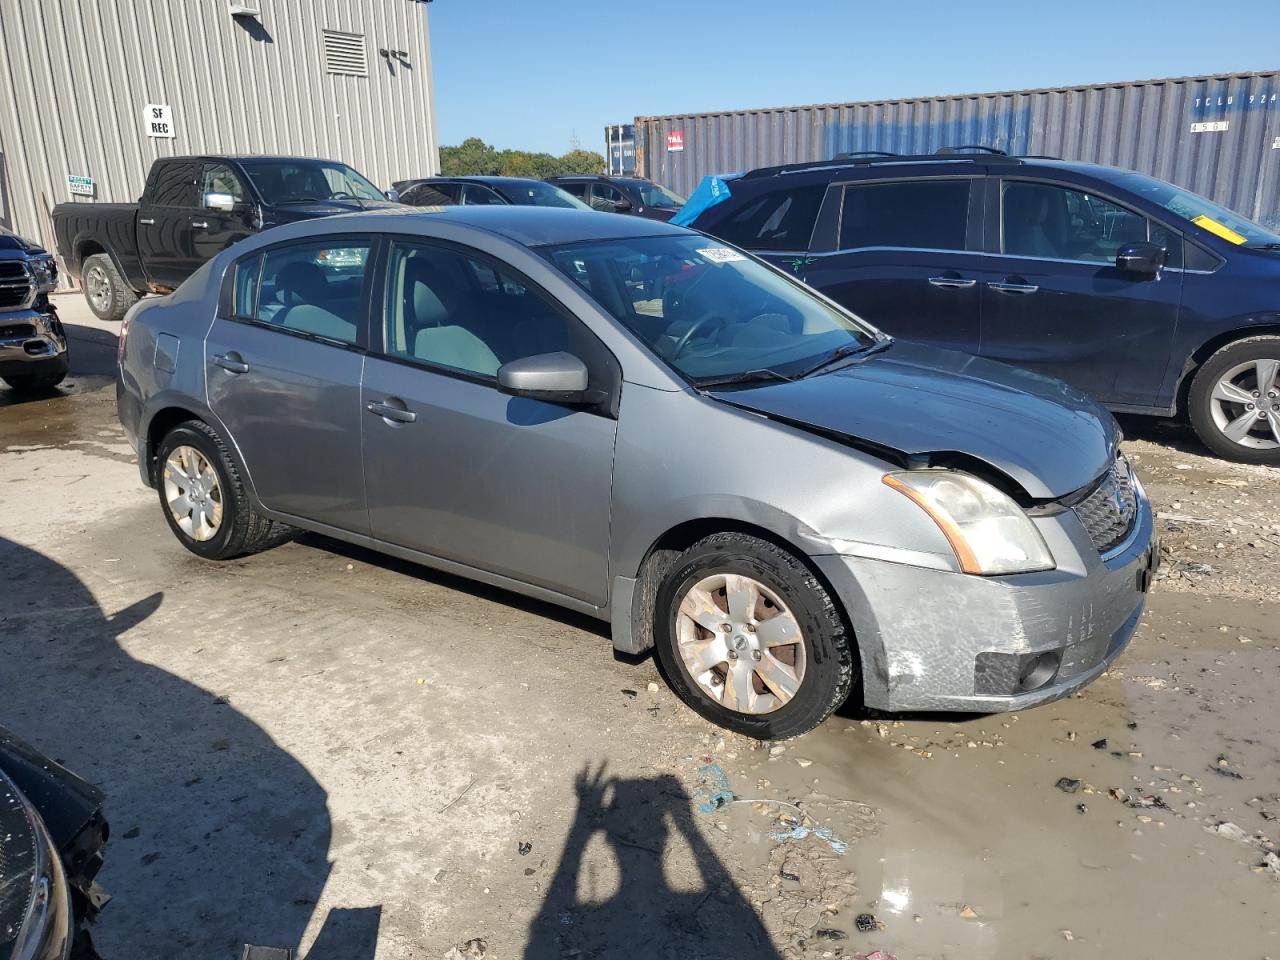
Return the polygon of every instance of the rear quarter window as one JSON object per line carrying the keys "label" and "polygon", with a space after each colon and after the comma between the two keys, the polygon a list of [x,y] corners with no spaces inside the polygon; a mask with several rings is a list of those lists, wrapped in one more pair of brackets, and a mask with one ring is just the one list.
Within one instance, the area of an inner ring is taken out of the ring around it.
{"label": "rear quarter window", "polygon": [[790,251],[802,251],[808,249],[819,210],[826,191],[826,183],[772,190],[745,199],[722,214],[719,220],[704,228],[719,238],[747,249]]}

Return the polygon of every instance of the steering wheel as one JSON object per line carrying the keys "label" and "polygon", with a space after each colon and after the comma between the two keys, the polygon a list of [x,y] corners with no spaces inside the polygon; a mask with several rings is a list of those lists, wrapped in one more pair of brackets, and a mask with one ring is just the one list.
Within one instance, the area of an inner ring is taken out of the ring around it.
{"label": "steering wheel", "polygon": [[719,325],[727,324],[727,318],[721,314],[713,313],[708,313],[694,321],[686,332],[677,340],[670,354],[670,360],[675,361],[680,355],[695,335],[714,321]]}

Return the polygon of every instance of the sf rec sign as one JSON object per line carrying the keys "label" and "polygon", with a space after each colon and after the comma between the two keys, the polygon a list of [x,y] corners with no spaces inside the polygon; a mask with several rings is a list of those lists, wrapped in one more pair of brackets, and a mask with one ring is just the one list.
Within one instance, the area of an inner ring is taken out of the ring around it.
{"label": "sf rec sign", "polygon": [[170,104],[147,104],[144,113],[144,128],[147,136],[154,138],[163,138],[172,139],[176,137]]}

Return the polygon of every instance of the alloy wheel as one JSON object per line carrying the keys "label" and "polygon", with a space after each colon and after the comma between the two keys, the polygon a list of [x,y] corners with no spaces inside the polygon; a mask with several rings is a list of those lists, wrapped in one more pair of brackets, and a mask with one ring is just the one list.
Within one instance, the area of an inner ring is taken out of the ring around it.
{"label": "alloy wheel", "polygon": [[768,714],[790,703],[804,681],[806,657],[802,634],[797,619],[773,590],[758,581],[740,574],[719,573],[703,578],[688,589],[680,602],[676,622],[677,651],[690,675],[705,695],[729,709],[745,714]]}
{"label": "alloy wheel", "polygon": [[202,542],[212,539],[221,527],[224,512],[222,492],[217,474],[209,460],[195,447],[183,445],[174,448],[166,461],[163,475],[165,499],[175,524],[191,539]]}
{"label": "alloy wheel", "polygon": [[110,310],[112,295],[111,283],[103,267],[95,264],[86,271],[83,279],[87,299],[97,312],[106,313]]}
{"label": "alloy wheel", "polygon": [[1280,448],[1280,360],[1263,358],[1238,364],[1225,372],[1214,386],[1210,400],[1212,418],[1219,431],[1234,443],[1253,449],[1268,450]]}

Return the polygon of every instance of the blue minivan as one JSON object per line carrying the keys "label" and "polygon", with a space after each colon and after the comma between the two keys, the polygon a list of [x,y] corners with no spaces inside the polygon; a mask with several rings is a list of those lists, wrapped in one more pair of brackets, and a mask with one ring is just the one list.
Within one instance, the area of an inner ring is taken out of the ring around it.
{"label": "blue minivan", "polygon": [[1280,234],[1166,182],[1123,169],[1043,158],[959,151],[912,157],[878,153],[759,169],[739,176],[707,178],[676,220],[756,253],[893,335],[1006,362],[1067,381],[1116,411],[1188,418],[1205,445],[1224,458],[1280,466]]}

